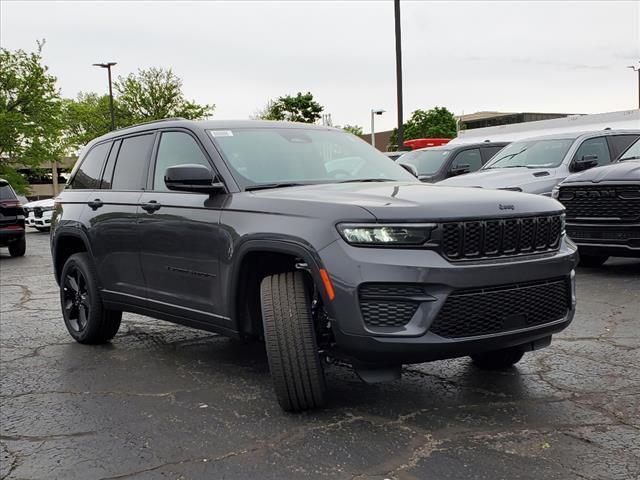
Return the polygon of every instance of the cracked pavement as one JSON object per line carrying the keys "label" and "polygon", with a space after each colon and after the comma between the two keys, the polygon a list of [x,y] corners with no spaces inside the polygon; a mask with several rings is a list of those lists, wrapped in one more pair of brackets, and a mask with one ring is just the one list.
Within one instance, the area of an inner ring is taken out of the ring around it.
{"label": "cracked pavement", "polygon": [[528,479],[640,479],[640,261],[614,258],[602,268],[578,270],[578,310],[575,320],[547,349],[527,354],[517,368],[501,373],[478,371],[466,358],[405,367],[401,381],[373,386],[362,384],[348,367],[333,364],[326,369],[331,401],[327,410],[293,415],[282,412],[275,401],[263,348],[133,314],[125,314],[120,331],[111,344],[87,347],[74,342],[65,330],[60,311],[57,286],[53,278],[47,234],[28,233],[27,257],[12,259],[3,248],[0,263],[0,479],[285,479]]}

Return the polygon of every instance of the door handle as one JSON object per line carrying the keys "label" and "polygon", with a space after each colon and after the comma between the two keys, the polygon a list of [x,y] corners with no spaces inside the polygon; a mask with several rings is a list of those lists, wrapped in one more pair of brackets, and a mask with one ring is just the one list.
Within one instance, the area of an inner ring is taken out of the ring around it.
{"label": "door handle", "polygon": [[141,207],[143,209],[149,213],[152,213],[156,211],[161,208],[161,204],[154,200],[152,200],[147,203],[142,204]]}
{"label": "door handle", "polygon": [[105,204],[100,200],[102,199],[95,199],[92,201],[87,202],[88,206],[89,206],[94,210],[95,210],[103,206]]}

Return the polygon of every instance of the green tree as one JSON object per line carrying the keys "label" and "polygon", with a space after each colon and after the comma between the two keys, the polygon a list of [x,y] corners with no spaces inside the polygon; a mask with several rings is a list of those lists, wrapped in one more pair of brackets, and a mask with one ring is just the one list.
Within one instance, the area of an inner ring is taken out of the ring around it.
{"label": "green tree", "polygon": [[37,168],[43,163],[58,160],[64,150],[61,115],[62,101],[56,85],[57,78],[48,73],[48,67],[42,64],[42,49],[45,44],[42,40],[34,53],[21,50],[12,51],[0,47],[0,175],[10,181],[18,193],[23,194],[28,193],[29,188],[25,178],[17,172],[19,168]]}
{"label": "green tree", "polygon": [[[444,107],[436,107],[426,111],[419,109],[413,112],[408,122],[404,124],[404,140],[420,138],[453,138],[457,136],[456,120],[452,112]],[[390,141],[392,145],[397,145],[397,129],[394,129],[391,136]]]}
{"label": "green tree", "polygon": [[173,73],[171,69],[166,70],[161,68],[152,67],[146,70],[140,69],[137,74],[130,74],[125,77],[120,76],[114,84],[120,109],[128,114],[127,122],[135,123],[172,117],[181,117],[189,119],[201,119],[212,115],[216,105],[201,105],[186,99],[182,90],[182,80]]}
{"label": "green tree", "polygon": [[[63,116],[67,140],[69,145],[76,148],[86,144],[91,140],[107,133],[111,130],[111,120],[109,99],[108,95],[99,95],[93,92],[84,93],[80,92],[76,99],[64,99]],[[114,107],[117,127],[123,127],[132,124],[131,116],[120,107],[118,102],[114,100]]]}
{"label": "green tree", "polygon": [[355,125],[343,125],[345,126],[341,127],[342,129],[348,132],[358,136],[363,135],[363,129],[361,126]]}
{"label": "green tree", "polygon": [[289,95],[282,96],[275,100],[269,102],[265,108],[260,112],[256,116],[261,119],[309,123],[314,123],[320,119],[324,107],[313,99],[313,95],[309,92],[305,94],[298,92],[295,96]]}

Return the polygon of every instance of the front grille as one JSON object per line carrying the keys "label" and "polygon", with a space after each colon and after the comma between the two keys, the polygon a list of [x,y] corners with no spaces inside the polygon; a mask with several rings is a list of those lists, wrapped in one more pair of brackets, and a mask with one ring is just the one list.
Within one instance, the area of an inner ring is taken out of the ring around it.
{"label": "front grille", "polygon": [[633,247],[640,247],[640,226],[623,227],[611,225],[595,227],[591,226],[577,226],[569,225],[567,228],[567,234],[574,240],[581,243],[594,243],[596,244],[604,242],[616,245],[618,244],[623,245],[627,244]]}
{"label": "front grille", "polygon": [[383,284],[371,283],[362,285],[359,290],[360,309],[365,324],[370,327],[401,327],[407,325],[418,309],[419,303],[425,295],[424,286],[412,284]]}
{"label": "front grille", "polygon": [[554,250],[558,248],[562,232],[562,220],[560,214],[555,215],[463,222],[449,222],[442,224],[442,252],[445,257],[451,260],[465,260],[516,255],[521,255]]}
{"label": "front grille", "polygon": [[440,336],[450,338],[470,337],[497,333],[545,324],[564,318],[570,308],[571,302],[570,284],[567,278],[508,285],[483,289],[457,290],[450,294],[431,327],[430,331]]}
{"label": "front grille", "polygon": [[566,208],[567,218],[576,219],[586,219],[590,218],[609,219],[615,221],[634,221],[640,219],[640,186],[634,185],[600,186],[576,186],[560,187],[559,200]]}
{"label": "front grille", "polygon": [[37,207],[33,209],[34,214],[35,218],[42,218],[43,212],[43,211],[41,208]]}

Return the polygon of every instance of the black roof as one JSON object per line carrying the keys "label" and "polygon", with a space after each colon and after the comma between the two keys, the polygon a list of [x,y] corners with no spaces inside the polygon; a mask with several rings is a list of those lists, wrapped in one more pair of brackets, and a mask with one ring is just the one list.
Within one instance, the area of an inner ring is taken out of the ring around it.
{"label": "black roof", "polygon": [[228,129],[251,128],[282,128],[293,129],[297,128],[304,129],[330,130],[341,131],[341,129],[331,127],[305,123],[261,120],[189,120],[181,118],[170,118],[147,122],[115,130],[93,140],[91,143],[133,133],[141,132],[160,127],[180,127],[206,129]]}

